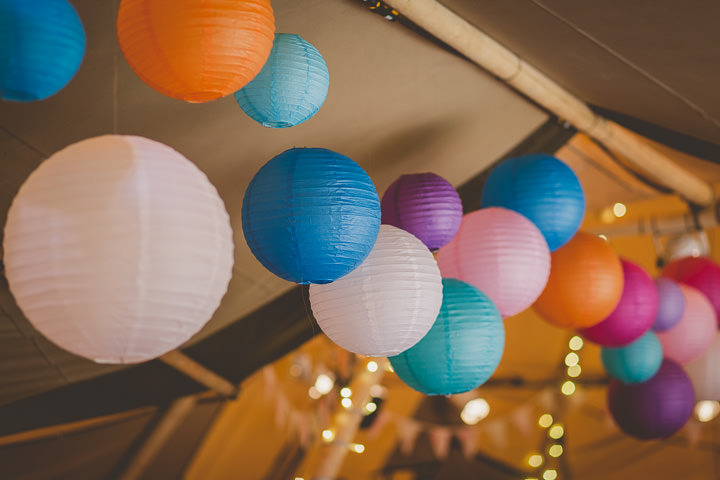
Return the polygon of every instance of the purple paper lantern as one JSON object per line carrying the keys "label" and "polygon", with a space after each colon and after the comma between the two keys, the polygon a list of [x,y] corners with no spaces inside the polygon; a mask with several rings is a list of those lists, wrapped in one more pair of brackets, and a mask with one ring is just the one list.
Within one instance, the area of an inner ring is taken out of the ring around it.
{"label": "purple paper lantern", "polygon": [[665,359],[656,375],[646,382],[633,384],[624,384],[616,380],[611,381],[607,391],[608,406],[612,417],[620,429],[628,435],[645,440],[669,437],[683,427],[692,414],[695,402],[695,395],[691,381],[681,366],[669,359]]}
{"label": "purple paper lantern", "polygon": [[655,282],[658,292],[658,310],[652,329],[657,332],[661,332],[669,330],[679,322],[683,315],[685,308],[685,298],[678,284],[672,280],[664,277],[658,277]]}
{"label": "purple paper lantern", "polygon": [[462,219],[462,205],[458,194],[454,187],[445,179],[433,173],[402,175],[390,185],[384,194],[381,202],[382,216],[382,223],[398,227],[416,236],[431,250],[435,250],[445,245],[454,237],[458,230]]}
{"label": "purple paper lantern", "polygon": [[641,337],[652,325],[656,317],[658,306],[658,292],[653,280],[647,272],[640,266],[627,260],[621,259],[624,277],[624,285],[622,295],[618,304],[612,313],[603,321],[591,327],[580,331],[583,336],[589,340],[604,346],[615,347],[624,346]]}

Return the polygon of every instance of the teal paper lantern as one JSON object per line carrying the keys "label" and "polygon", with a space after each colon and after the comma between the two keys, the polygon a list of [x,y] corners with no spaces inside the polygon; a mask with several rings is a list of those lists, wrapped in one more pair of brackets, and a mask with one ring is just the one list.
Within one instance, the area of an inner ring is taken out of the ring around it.
{"label": "teal paper lantern", "polygon": [[243,88],[234,94],[236,101],[245,113],[265,127],[280,128],[292,127],[304,122],[315,115],[324,102],[328,92],[329,82],[329,72],[322,56],[315,47],[296,34],[276,34],[270,55],[259,74]]}
{"label": "teal paper lantern", "polygon": [[505,334],[502,318],[498,310],[489,297],[473,286],[458,279],[442,279],[443,287],[443,299],[440,312],[430,331],[416,344],[400,354],[389,358],[392,366],[399,378],[415,390],[431,395],[447,395],[465,392],[473,389],[486,382],[498,366],[504,350]]}
{"label": "teal paper lantern", "polygon": [[638,339],[625,346],[616,348],[603,347],[601,351],[601,357],[603,365],[610,376],[624,383],[638,383],[647,381],[655,375],[661,366],[663,358],[663,351],[662,346],[654,332],[648,331]]}
{"label": "teal paper lantern", "polygon": [[20,102],[27,102],[45,99],[55,94],[68,84],[80,67],[84,55],[86,41],[85,34],[81,21],[74,7],[66,0],[0,0],[0,98]]}

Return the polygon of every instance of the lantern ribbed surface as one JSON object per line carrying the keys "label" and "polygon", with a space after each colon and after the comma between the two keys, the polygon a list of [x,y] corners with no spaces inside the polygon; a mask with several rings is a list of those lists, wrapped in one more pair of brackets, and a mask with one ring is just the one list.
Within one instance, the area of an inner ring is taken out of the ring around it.
{"label": "lantern ribbed surface", "polygon": [[504,207],[518,212],[529,218],[540,230],[546,238],[550,251],[554,251],[569,241],[579,229],[585,213],[585,196],[578,178],[569,166],[553,156],[544,154],[532,154],[505,160],[491,171],[483,188],[481,202],[482,207]]}
{"label": "lantern ribbed surface", "polygon": [[66,86],[78,71],[85,53],[86,39],[82,23],[74,7],[66,0],[0,0],[0,98],[13,101],[26,102],[45,99],[53,95]]}
{"label": "lantern ribbed surface", "polygon": [[198,331],[210,319],[224,294],[231,276],[234,249],[229,217],[214,187],[197,167],[168,146],[140,137],[109,135],[84,140],[61,150],[42,163],[22,185],[9,210],[4,236],[5,266],[10,290],[26,317],[43,335],[64,349],[102,363],[131,363],[151,359],[178,347]]}
{"label": "lantern ribbed surface", "polygon": [[604,368],[610,376],[624,383],[637,383],[647,381],[656,374],[663,360],[663,353],[662,346],[657,337],[652,331],[648,331],[636,340],[622,347],[602,347],[601,352],[601,357]]}
{"label": "lantern ribbed surface", "polygon": [[547,286],[534,305],[534,309],[549,323],[564,328],[576,328],[591,327],[604,319],[615,309],[622,295],[624,278],[622,265],[618,256],[606,241],[594,235],[579,231],[572,240],[552,254],[552,267]]}
{"label": "lantern ribbed surface", "polygon": [[641,337],[651,326],[655,320],[658,308],[658,291],[652,278],[641,266],[621,258],[623,273],[623,289],[620,300],[611,314],[601,322],[586,329],[579,330],[583,337],[600,345],[615,347],[626,345]]}
{"label": "lantern ribbed surface", "polygon": [[398,354],[418,342],[430,329],[440,310],[443,296],[440,272],[430,251],[414,236],[393,226],[382,225],[374,247],[365,261],[347,275],[331,283],[310,286],[309,297],[312,311],[320,327],[327,336],[340,347],[355,353],[371,356],[389,356]]}
{"label": "lantern ribbed surface", "polygon": [[314,46],[295,34],[276,34],[272,49],[268,59],[259,74],[244,87],[234,94],[235,100],[246,114],[265,127],[280,128],[292,127],[304,122],[316,114],[326,99],[329,85],[329,73],[323,57]]}
{"label": "lantern ribbed surface", "polygon": [[682,317],[685,307],[685,298],[678,284],[672,280],[664,277],[660,277],[655,280],[656,287],[658,291],[658,310],[652,328],[655,332],[660,332],[668,330],[678,323]]}
{"label": "lantern ribbed surface", "polygon": [[687,375],[679,365],[671,360],[665,359],[657,373],[649,381],[633,384],[624,384],[613,379],[608,388],[608,406],[613,419],[620,429],[628,435],[644,440],[665,438],[671,436],[683,427],[692,414],[695,402],[695,396],[691,382]]}
{"label": "lantern ribbed surface", "polygon": [[695,390],[697,401],[708,400],[720,401],[720,334],[716,333],[711,344],[702,356],[685,365],[684,367],[692,382]]}
{"label": "lantern ribbed surface", "polygon": [[239,1],[215,0],[122,0],[117,18],[117,29],[120,46],[127,62],[139,77],[152,88],[166,96],[191,102],[207,102],[233,93],[247,84],[259,73],[270,53],[274,37],[274,16],[269,0],[245,0]]}
{"label": "lantern ribbed surface", "polygon": [[686,257],[674,261],[667,265],[662,271],[662,275],[683,284],[687,285],[696,289],[703,293],[713,306],[716,316],[720,318],[720,266],[712,260],[706,257]]}
{"label": "lantern ribbed surface", "polygon": [[293,148],[278,155],[265,164],[253,178],[245,193],[242,210],[242,225],[246,240],[253,254],[266,268],[281,278],[298,283],[328,283],[348,274],[367,257],[374,245],[380,226],[380,202],[372,181],[363,169],[349,158],[330,150],[319,148]]}
{"label": "lantern ribbed surface", "polygon": [[705,295],[696,289],[685,285],[679,285],[685,298],[685,308],[681,320],[669,330],[657,333],[659,339],[662,343],[665,357],[673,360],[681,364],[685,364],[702,356],[715,338],[717,327],[717,323],[714,309]]}
{"label": "lantern ribbed surface", "polygon": [[469,213],[464,216],[457,234],[449,243],[438,251],[438,263],[444,278],[455,278],[471,284],[487,295],[494,303],[504,318],[521,312],[533,304],[544,288],[550,272],[550,253],[543,235],[532,222],[519,213],[503,208],[491,207]]}
{"label": "lantern ribbed surface", "polygon": [[414,174],[402,175],[392,183],[384,193],[381,203],[383,223],[396,226],[410,232],[421,240],[430,250],[435,250],[447,244],[456,235],[462,220],[462,203],[456,190],[447,180],[433,173]]}
{"label": "lantern ribbed surface", "polygon": [[395,372],[401,380],[414,389],[423,393],[433,395],[450,395],[469,391],[486,382],[494,372],[499,364],[504,350],[505,332],[501,315],[489,297],[471,285],[459,280],[443,278],[443,300],[439,315],[429,332],[415,345],[398,355],[389,358]]}

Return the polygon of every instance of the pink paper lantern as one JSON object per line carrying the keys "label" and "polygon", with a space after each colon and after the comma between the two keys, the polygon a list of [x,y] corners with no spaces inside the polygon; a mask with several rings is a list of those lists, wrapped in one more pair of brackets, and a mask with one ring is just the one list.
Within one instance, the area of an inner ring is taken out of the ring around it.
{"label": "pink paper lantern", "polygon": [[640,266],[627,260],[621,259],[624,279],[623,291],[619,302],[612,313],[604,320],[590,328],[579,330],[586,339],[604,346],[617,347],[626,345],[641,337],[652,325],[656,316],[659,302],[657,288],[651,276]]}
{"label": "pink paper lantern", "polygon": [[521,214],[504,208],[491,207],[472,212],[464,216],[460,228],[452,241],[438,251],[438,262],[443,278],[455,278],[469,283],[482,291],[493,301],[504,318],[517,314],[531,306],[542,292],[547,282],[550,271],[550,254],[548,246],[542,233],[533,223]]}
{"label": "pink paper lantern", "polygon": [[685,364],[702,356],[709,347],[716,335],[716,318],[714,309],[708,299],[697,289],[681,284],[680,287],[685,297],[685,311],[680,321],[672,328],[665,332],[658,332],[657,336],[662,344],[665,357],[672,359],[681,364]]}
{"label": "pink paper lantern", "polygon": [[717,318],[720,318],[720,266],[712,260],[706,257],[686,257],[675,260],[666,266],[662,273],[663,276],[670,278],[678,282],[697,289],[707,297],[714,309]]}

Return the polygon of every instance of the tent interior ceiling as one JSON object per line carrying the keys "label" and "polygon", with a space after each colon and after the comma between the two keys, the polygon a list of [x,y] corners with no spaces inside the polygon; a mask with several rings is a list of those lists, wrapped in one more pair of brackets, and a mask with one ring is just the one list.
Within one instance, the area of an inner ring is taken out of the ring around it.
{"label": "tent interior ceiling", "polygon": [[[125,63],[115,38],[116,1],[72,0],[83,21],[89,43],[81,71],[66,88],[46,101],[27,104],[0,102],[0,222],[4,220],[13,197],[28,174],[53,152],[85,138],[110,133],[141,135],[170,145],[204,170],[225,201],[235,234],[235,264],[229,290],[212,320],[190,343],[187,351],[209,361],[214,354],[226,364],[227,374],[239,379],[309,338],[307,319],[290,284],[270,274],[253,258],[242,236],[240,213],[244,191],[260,165],[293,145],[327,147],[353,158],[369,172],[380,194],[399,174],[434,171],[458,186],[466,184],[466,198],[478,197],[483,171],[544,125],[557,123],[550,115],[472,64],[402,25],[372,14],[361,0],[272,0],[278,32],[297,33],[317,47],[326,60],[331,76],[329,95],[319,114],[302,126],[277,130],[260,127],[242,112],[231,97],[204,104],[190,104],[166,98],[143,84]],[[716,148],[720,145],[720,98],[713,92],[720,79],[719,4],[706,0],[684,2],[611,0],[590,4],[565,0],[448,0],[444,3],[588,103],[623,116]],[[98,365],[66,353],[39,335],[20,312],[3,278],[0,284],[0,427],[8,434],[13,425],[52,425],[52,415],[39,415],[55,390],[81,383],[95,389],[87,380],[117,371],[123,367]],[[588,386],[583,405],[567,417],[571,469],[581,478],[658,478],[701,478],[716,465],[709,431],[701,432],[710,449],[693,449],[684,441],[644,444],[623,437],[606,421],[603,386]],[[529,313],[507,322],[508,342],[498,376],[532,383],[488,385],[485,395],[493,404],[493,415],[508,416],[520,408],[540,414],[537,397],[554,382],[566,348],[567,336]],[[641,205],[628,216],[683,211],[686,205],[676,199],[652,200],[661,195],[636,172],[579,133],[556,153],[578,173],[588,198],[587,224],[601,225],[597,212],[617,201]],[[215,456],[202,446],[203,455],[189,467],[189,478],[231,478],[240,460],[234,447],[253,449],[253,435],[262,435],[268,449],[242,478],[262,478],[282,450],[286,432],[267,428],[275,411],[262,397],[262,382],[254,375],[221,418],[234,417],[246,431],[235,434],[223,450],[219,421],[208,431],[207,444],[215,446]],[[77,442],[87,448],[87,461],[69,454],[75,447],[68,437],[55,461],[60,475],[75,472],[74,478],[103,478],[129,457],[152,414],[119,426],[105,425]],[[504,472],[488,478],[507,478],[507,466],[524,472],[527,451],[539,448],[540,434],[511,431],[507,445],[479,444],[480,453],[500,463],[488,469]],[[369,472],[393,471],[397,435],[385,431],[375,442],[383,447],[349,461],[343,472],[347,479],[368,478]],[[389,376],[387,410],[412,418],[422,398]],[[720,167],[656,142],[652,144],[708,182],[720,182]],[[617,250],[654,272],[656,255],[648,237],[613,241]],[[10,447],[0,442],[0,469],[53,448],[58,439]],[[222,329],[246,340],[237,349],[228,344],[217,350],[208,344]],[[177,478],[170,461],[155,463],[152,479]],[[602,377],[597,349],[588,349],[588,378]],[[17,478],[47,478],[52,468],[14,470]],[[121,371],[129,378],[162,368],[153,362]],[[168,383],[187,393],[198,388],[191,381],[168,376]],[[169,400],[135,391],[132,406]],[[427,478],[466,478],[462,465],[451,471]],[[208,413],[194,424],[193,436],[205,430],[213,416]],[[268,347],[258,358],[248,358],[247,352],[266,341]],[[320,336],[303,349],[329,348]],[[307,388],[287,396],[300,402]],[[161,392],[163,384],[147,385],[148,391]],[[118,440],[101,451],[102,439]],[[717,246],[718,236],[711,232],[712,246]],[[242,419],[252,410],[254,419]]]}

